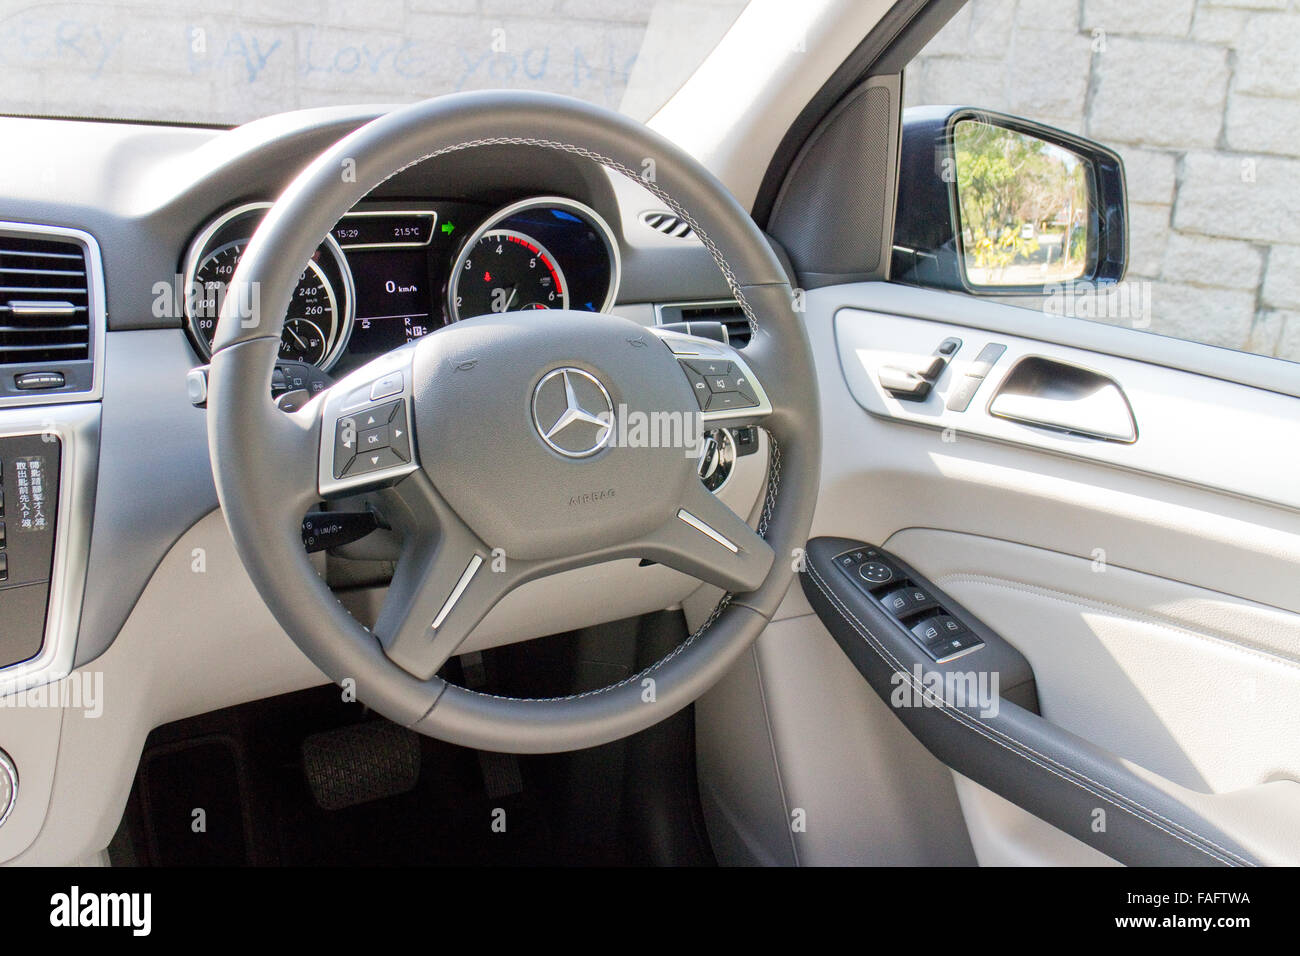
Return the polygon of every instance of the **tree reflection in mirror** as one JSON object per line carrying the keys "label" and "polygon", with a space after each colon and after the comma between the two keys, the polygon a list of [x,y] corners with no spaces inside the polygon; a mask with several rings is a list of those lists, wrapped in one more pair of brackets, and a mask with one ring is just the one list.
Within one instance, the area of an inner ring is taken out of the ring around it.
{"label": "tree reflection in mirror", "polygon": [[967,281],[972,286],[1017,287],[1074,280],[1083,275],[1087,266],[1089,180],[1088,163],[1075,153],[1016,130],[981,121],[964,119],[956,123],[953,130],[963,263]]}

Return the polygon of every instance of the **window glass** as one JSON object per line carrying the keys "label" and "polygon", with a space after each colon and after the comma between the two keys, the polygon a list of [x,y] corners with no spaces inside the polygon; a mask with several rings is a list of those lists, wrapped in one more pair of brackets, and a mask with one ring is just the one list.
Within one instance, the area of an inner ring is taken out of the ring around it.
{"label": "window glass", "polygon": [[0,0],[0,113],[138,119],[231,125],[296,108],[358,103],[396,104],[465,89],[516,88],[561,92],[647,119],[693,72],[739,15],[746,0],[387,0],[89,0],[78,2],[34,3]]}
{"label": "window glass", "polygon": [[1126,282],[1108,297],[1075,297],[1072,314],[1226,347],[1300,361],[1300,7],[1288,0],[970,0],[906,69],[904,105],[955,104],[1005,112],[1057,126],[1116,149],[1126,162],[1130,248]]}

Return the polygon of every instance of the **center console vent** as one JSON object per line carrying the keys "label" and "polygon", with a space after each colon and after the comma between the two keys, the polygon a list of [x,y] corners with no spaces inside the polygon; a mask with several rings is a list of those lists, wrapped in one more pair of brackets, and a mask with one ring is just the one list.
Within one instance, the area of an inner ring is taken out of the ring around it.
{"label": "center console vent", "polygon": [[31,404],[85,397],[97,387],[94,368],[104,325],[101,276],[98,251],[92,238],[76,230],[0,222],[0,405]]}

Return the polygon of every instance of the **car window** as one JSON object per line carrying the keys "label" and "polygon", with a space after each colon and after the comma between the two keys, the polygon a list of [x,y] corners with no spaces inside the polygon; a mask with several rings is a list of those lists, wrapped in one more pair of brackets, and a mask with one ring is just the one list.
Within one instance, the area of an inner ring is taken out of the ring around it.
{"label": "car window", "polygon": [[1110,295],[1015,300],[1022,305],[1068,307],[1069,314],[1265,355],[1300,360],[1300,51],[1300,9],[1287,0],[1230,3],[1223,0],[1162,0],[1154,4],[1127,0],[970,0],[906,69],[905,105],[964,105],[1023,116],[1087,137],[1119,151],[1126,167],[1130,249],[1126,281]]}
{"label": "car window", "polygon": [[651,116],[696,69],[746,5],[745,0],[561,0],[524,4],[509,0],[304,0],[214,4],[207,0],[175,0],[164,5],[99,2],[22,3],[0,0],[0,113],[117,118],[230,125],[297,108],[360,103],[402,103],[457,90],[493,88],[537,89],[568,94],[643,118]]}

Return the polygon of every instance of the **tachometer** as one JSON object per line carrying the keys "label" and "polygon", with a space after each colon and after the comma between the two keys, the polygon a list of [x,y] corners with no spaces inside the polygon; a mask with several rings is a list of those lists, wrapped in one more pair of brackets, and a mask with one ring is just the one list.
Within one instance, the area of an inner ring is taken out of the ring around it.
{"label": "tachometer", "polygon": [[452,321],[485,314],[532,309],[572,309],[595,312],[608,310],[616,300],[620,269],[618,245],[608,224],[590,207],[560,196],[539,196],[514,202],[490,215],[468,236],[452,267],[447,283],[448,315]]}
{"label": "tachometer", "polygon": [[[343,351],[350,331],[352,303],[351,276],[342,253],[333,237],[327,237],[301,274],[286,313],[279,352],[282,360],[304,362],[327,370]],[[186,321],[197,346],[205,358],[210,356],[215,330],[228,287],[251,236],[269,204],[256,203],[234,209],[209,225],[193,244],[187,261],[185,307]],[[241,308],[251,308],[252,302],[241,304]]]}
{"label": "tachometer", "polygon": [[486,232],[462,251],[451,279],[449,294],[455,318],[532,309],[567,309],[569,303],[567,283],[552,254],[536,240],[521,232],[508,229],[494,229]]}

